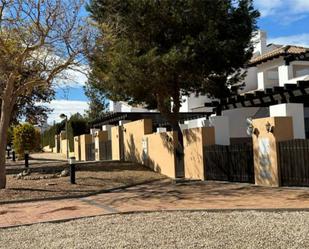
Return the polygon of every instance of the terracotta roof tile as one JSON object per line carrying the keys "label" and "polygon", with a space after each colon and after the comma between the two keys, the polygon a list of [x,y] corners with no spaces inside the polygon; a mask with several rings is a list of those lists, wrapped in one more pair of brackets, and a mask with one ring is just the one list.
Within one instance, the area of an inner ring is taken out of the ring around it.
{"label": "terracotta roof tile", "polygon": [[251,65],[255,65],[280,56],[289,55],[295,55],[302,54],[308,52],[309,52],[309,48],[302,47],[296,46],[295,46],[288,45],[284,46],[266,53],[262,55],[255,57],[251,59],[249,64]]}

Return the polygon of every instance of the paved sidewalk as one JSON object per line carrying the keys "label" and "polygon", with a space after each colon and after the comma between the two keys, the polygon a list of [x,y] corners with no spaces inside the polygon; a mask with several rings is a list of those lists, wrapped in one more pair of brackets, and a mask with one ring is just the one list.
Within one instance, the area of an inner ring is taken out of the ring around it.
{"label": "paved sidewalk", "polygon": [[242,184],[211,182],[198,182],[186,184],[174,184],[167,180],[151,183],[109,193],[101,194],[85,198],[71,199],[52,201],[44,201],[28,203],[12,204],[8,204],[0,206],[0,227],[6,227],[36,223],[41,222],[65,220],[75,218],[117,213],[140,211],[176,210],[213,209],[309,209],[309,188],[273,188],[259,187],[247,184]]}

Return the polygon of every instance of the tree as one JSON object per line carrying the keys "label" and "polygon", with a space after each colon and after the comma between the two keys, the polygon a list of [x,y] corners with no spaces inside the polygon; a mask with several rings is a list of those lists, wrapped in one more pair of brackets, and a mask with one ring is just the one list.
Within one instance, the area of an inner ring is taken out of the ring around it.
{"label": "tree", "polygon": [[21,124],[14,127],[13,132],[13,142],[14,148],[18,155],[19,159],[23,158],[24,157],[24,153],[27,149],[30,152],[34,150],[37,144],[36,140],[37,136],[34,126],[28,123],[24,123],[26,124]]}
{"label": "tree", "polygon": [[96,83],[91,83],[90,84],[91,80],[90,78],[84,87],[85,95],[88,97],[89,101],[89,109],[85,111],[85,117],[90,121],[92,121],[98,119],[98,118],[103,116],[107,111],[107,105],[105,96],[100,89],[97,88],[99,87],[94,84]]}
{"label": "tree", "polygon": [[177,133],[182,147],[182,136],[178,121],[179,110],[181,106],[182,96],[191,93],[206,94],[212,97],[224,97],[230,94],[230,86],[241,80],[245,76],[240,72],[252,56],[253,46],[251,42],[252,32],[256,31],[256,18],[260,15],[254,8],[251,0],[181,0],[91,0],[88,9],[99,31],[93,51],[89,58],[91,69],[92,84],[99,86],[108,98],[117,101],[122,100],[127,101],[131,104],[143,104],[152,108],[157,108],[167,119]]}
{"label": "tree", "polygon": [[68,121],[68,137],[69,141],[70,151],[73,151],[74,149],[74,137],[80,135],[89,133],[90,129],[86,118],[84,118],[81,114],[77,113],[75,114],[73,114]]}
{"label": "tree", "polygon": [[83,44],[87,39],[87,32],[85,24],[79,16],[80,10],[83,4],[82,0],[0,0],[0,97],[1,101],[0,132],[0,188],[5,188],[6,184],[5,161],[5,146],[7,139],[7,130],[13,114],[13,109],[16,105],[19,98],[30,96],[36,89],[41,88],[49,89],[52,84],[58,79],[65,77],[66,70],[71,69],[75,70],[79,66],[82,59],[81,54],[83,51]]}

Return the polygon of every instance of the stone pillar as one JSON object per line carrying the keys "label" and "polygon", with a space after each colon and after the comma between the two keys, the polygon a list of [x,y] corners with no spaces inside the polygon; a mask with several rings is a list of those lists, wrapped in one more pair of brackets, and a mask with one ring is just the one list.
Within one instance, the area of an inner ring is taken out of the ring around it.
{"label": "stone pillar", "polygon": [[87,145],[92,143],[92,135],[88,134],[85,134],[80,136],[80,146],[81,150],[80,159],[82,161],[87,161],[89,157],[88,153],[90,153],[87,150]]}
{"label": "stone pillar", "polygon": [[273,117],[292,117],[293,122],[293,126],[294,138],[297,139],[304,139],[306,138],[305,134],[304,111],[304,106],[303,104],[293,103],[289,103],[287,104],[281,104],[270,106],[270,116]]}
{"label": "stone pillar", "polygon": [[75,136],[74,139],[74,153],[76,160],[76,161],[80,161],[81,159],[81,149],[80,142],[80,138],[79,136]]}
{"label": "stone pillar", "polygon": [[95,151],[95,160],[98,161],[103,160],[104,155],[101,155],[102,151],[100,148],[102,146],[101,142],[109,141],[108,140],[108,131],[96,131],[94,135]]}
{"label": "stone pillar", "polygon": [[252,135],[253,139],[254,162],[255,174],[255,185],[270,186],[277,187],[281,185],[280,177],[278,147],[278,142],[293,139],[293,123],[291,117],[272,117],[268,118],[264,118],[258,119],[253,120],[254,134]]}
{"label": "stone pillar", "polygon": [[215,144],[215,129],[212,127],[203,127],[201,128],[187,129],[183,131],[184,149],[184,160],[185,174],[185,178],[189,179],[204,180],[206,176],[207,172],[205,172],[204,157],[204,151],[203,147],[207,145],[211,145]]}
{"label": "stone pillar", "polygon": [[225,116],[210,116],[209,119],[209,124],[210,126],[215,128],[215,144],[222,145],[230,145],[230,134],[229,121],[229,117]]}

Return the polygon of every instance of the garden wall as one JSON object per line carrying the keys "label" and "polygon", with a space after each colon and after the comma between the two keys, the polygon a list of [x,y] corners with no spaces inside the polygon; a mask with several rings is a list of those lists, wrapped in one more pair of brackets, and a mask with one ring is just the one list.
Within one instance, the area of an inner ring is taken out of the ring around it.
{"label": "garden wall", "polygon": [[155,171],[171,178],[176,178],[176,160],[175,149],[177,145],[178,141],[177,132],[164,132],[162,133],[155,133],[144,136],[144,152],[142,158],[145,165],[146,165]]}
{"label": "garden wall", "polygon": [[215,131],[214,127],[204,127],[200,128],[187,129],[183,131],[184,151],[185,178],[190,179],[201,180],[205,180],[204,163],[204,151],[203,149],[205,145],[211,145],[215,144]]}
{"label": "garden wall", "polygon": [[124,124],[123,127],[123,138],[124,152],[125,160],[139,163],[143,163],[142,158],[143,149],[142,146],[142,142],[144,135],[153,133],[152,132],[152,120],[148,119],[142,119],[144,120],[140,120]]}

